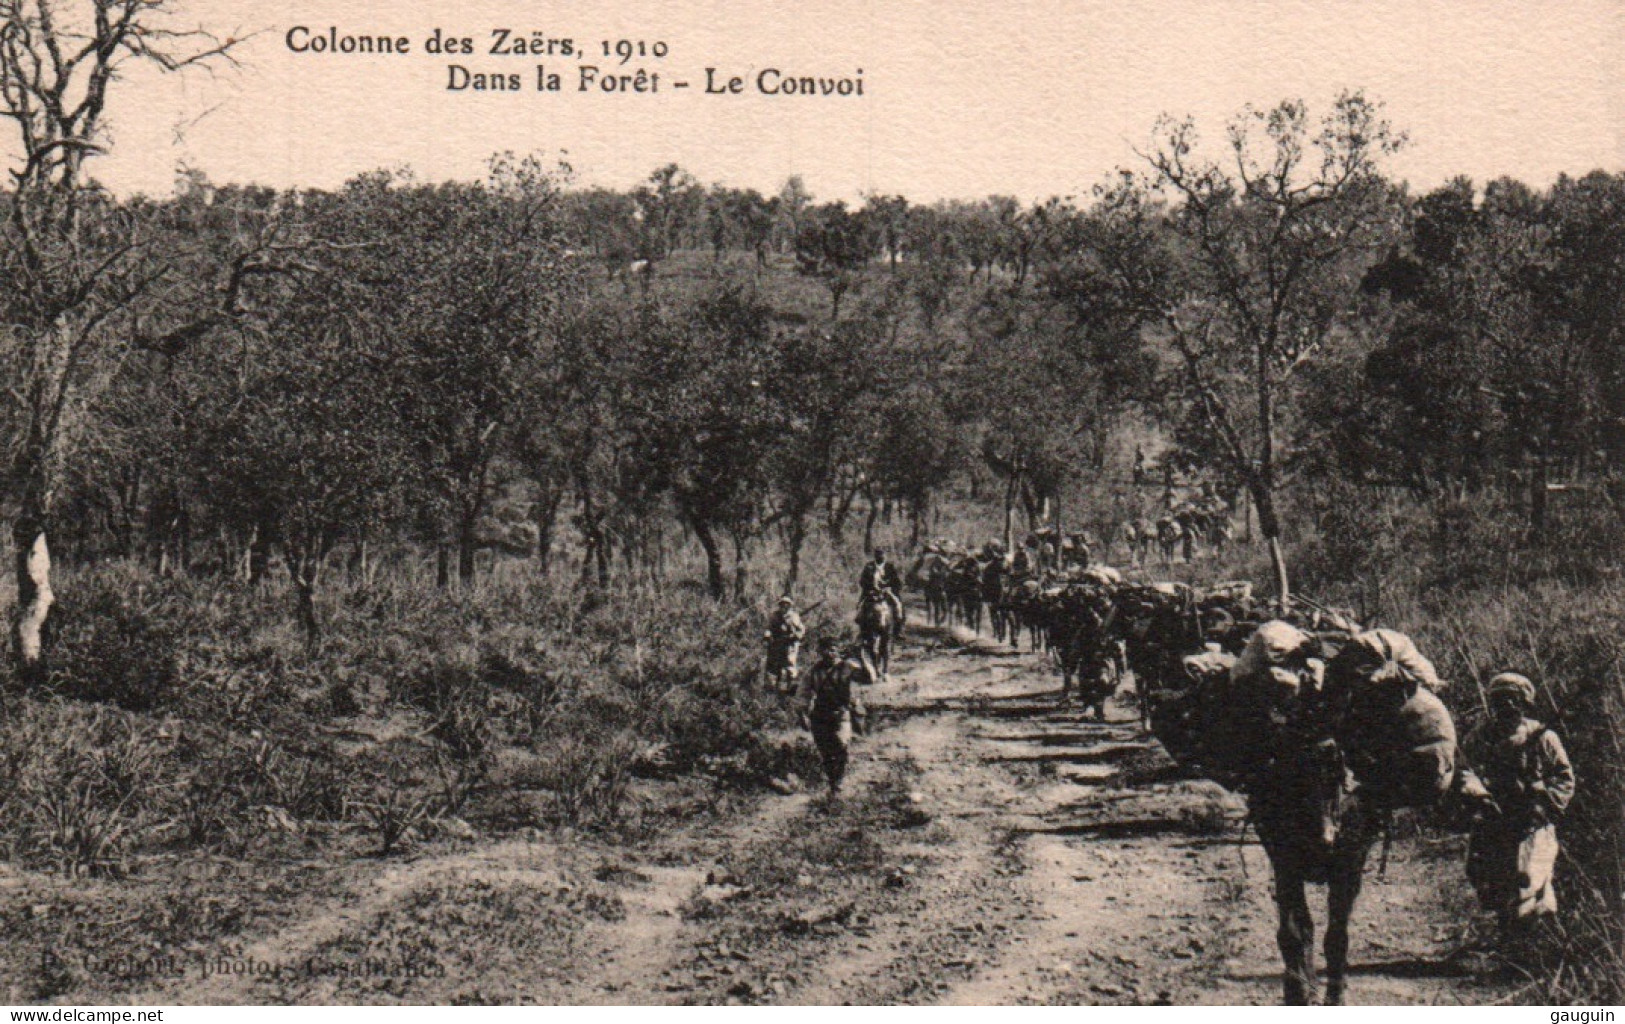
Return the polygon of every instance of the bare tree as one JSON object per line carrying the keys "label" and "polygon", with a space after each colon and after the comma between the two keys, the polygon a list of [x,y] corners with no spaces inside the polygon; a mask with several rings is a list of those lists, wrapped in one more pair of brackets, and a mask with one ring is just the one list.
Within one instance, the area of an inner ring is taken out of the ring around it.
{"label": "bare tree", "polygon": [[[11,399],[9,487],[15,507],[14,536],[18,585],[14,644],[26,678],[36,678],[41,667],[51,606],[49,523],[58,488],[82,426],[122,355],[140,345],[179,347],[238,312],[244,284],[262,264],[262,247],[223,268],[223,279],[176,274],[177,262],[158,254],[159,228],[138,204],[117,204],[85,174],[85,161],[102,150],[108,92],[131,64],[148,64],[167,71],[231,60],[233,41],[174,27],[169,0],[0,0],[0,113],[11,126],[15,152],[0,249],[0,294]],[[146,330],[143,313],[164,329]],[[208,295],[207,313],[195,303]]]}

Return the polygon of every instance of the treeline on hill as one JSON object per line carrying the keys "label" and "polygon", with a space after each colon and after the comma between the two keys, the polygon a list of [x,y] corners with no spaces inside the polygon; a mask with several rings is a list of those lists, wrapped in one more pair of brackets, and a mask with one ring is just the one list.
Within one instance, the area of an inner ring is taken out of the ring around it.
{"label": "treeline on hill", "polygon": [[[1552,722],[1572,736],[1583,783],[1571,856],[1597,923],[1586,935],[1619,944],[1625,766],[1616,556],[1625,389],[1625,176],[1596,173],[1545,188],[1459,180],[1417,197],[1383,175],[1382,160],[1403,142],[1371,101],[1352,93],[1317,120],[1298,102],[1241,115],[1211,155],[1188,122],[1164,122],[1146,165],[1077,200],[912,203],[896,195],[821,204],[794,178],[776,196],[700,183],[669,165],[629,192],[576,188],[532,158],[496,157],[484,182],[425,184],[402,172],[367,174],[332,192],[219,185],[188,172],[171,197],[114,199],[49,149],[3,198],[7,488],[18,570],[14,704],[4,724],[5,838],[14,857],[102,871],[147,848],[221,846],[247,853],[325,823],[365,823],[387,851],[431,820],[465,815],[483,827],[616,820],[632,773],[780,779],[804,753],[763,740],[784,712],[750,685],[761,587],[808,589],[804,560],[886,532],[915,544],[963,522],[943,510],[986,504],[1004,537],[1042,523],[1092,531],[1099,542],[1194,482],[1211,483],[1255,528],[1282,596],[1294,574],[1383,622],[1414,628],[1463,681],[1484,679],[1509,659],[1546,681]],[[1136,446],[1157,464],[1148,487],[1127,472]],[[1469,685],[1457,710],[1470,724],[1480,712]],[[703,594],[685,586],[691,564],[704,564]],[[67,573],[55,611],[51,555]],[[492,568],[488,549],[528,559]]]}

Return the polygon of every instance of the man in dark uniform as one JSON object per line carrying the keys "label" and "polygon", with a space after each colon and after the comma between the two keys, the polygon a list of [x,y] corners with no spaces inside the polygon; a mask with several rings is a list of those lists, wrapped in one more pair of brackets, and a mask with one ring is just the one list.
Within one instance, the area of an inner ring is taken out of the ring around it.
{"label": "man in dark uniform", "polygon": [[854,658],[841,656],[834,637],[820,638],[818,659],[806,676],[798,693],[798,701],[803,725],[809,729],[820,756],[831,798],[837,795],[847,769],[851,736],[865,732],[866,710],[859,695],[859,684],[865,673],[864,666]]}

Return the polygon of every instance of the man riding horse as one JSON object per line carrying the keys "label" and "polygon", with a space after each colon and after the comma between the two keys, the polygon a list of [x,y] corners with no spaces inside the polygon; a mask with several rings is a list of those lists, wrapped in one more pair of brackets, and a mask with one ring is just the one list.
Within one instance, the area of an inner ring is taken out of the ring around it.
{"label": "man riding horse", "polygon": [[878,593],[891,610],[891,624],[894,636],[900,636],[903,623],[903,607],[900,596],[901,582],[894,566],[887,562],[883,550],[877,548],[873,553],[873,560],[866,564],[860,575],[859,584],[860,597],[867,595],[872,591]]}

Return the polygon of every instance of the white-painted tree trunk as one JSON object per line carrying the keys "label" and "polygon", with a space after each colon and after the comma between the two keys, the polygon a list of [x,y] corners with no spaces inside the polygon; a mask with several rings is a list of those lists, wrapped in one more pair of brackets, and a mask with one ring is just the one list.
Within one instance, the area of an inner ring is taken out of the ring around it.
{"label": "white-painted tree trunk", "polygon": [[15,648],[25,676],[38,671],[43,664],[45,626],[54,602],[50,579],[50,557],[46,534],[43,528],[20,525],[16,534],[17,584],[17,608],[14,629]]}

